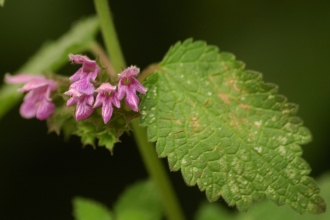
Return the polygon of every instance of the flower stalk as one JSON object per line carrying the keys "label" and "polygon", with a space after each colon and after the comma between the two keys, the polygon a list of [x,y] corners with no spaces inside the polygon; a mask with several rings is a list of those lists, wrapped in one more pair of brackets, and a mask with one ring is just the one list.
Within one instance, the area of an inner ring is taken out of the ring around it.
{"label": "flower stalk", "polygon": [[93,42],[90,46],[89,48],[95,57],[98,57],[102,67],[105,68],[112,81],[117,81],[119,80],[118,75],[114,69],[112,64],[102,47],[96,42]]}
{"label": "flower stalk", "polygon": [[[146,168],[150,176],[155,183],[161,197],[167,218],[171,220],[181,220],[185,219],[173,189],[166,172],[161,162],[157,157],[152,143],[148,142],[146,131],[145,129],[140,127],[136,119],[131,123],[133,130],[134,136],[138,147]],[[117,36],[114,25],[112,20],[110,8],[107,0],[94,0],[96,11],[100,20],[101,30],[109,56],[110,54],[111,61],[116,71],[120,73],[120,68],[125,67],[126,65],[124,59]]]}
{"label": "flower stalk", "polygon": [[117,73],[121,72],[121,68],[124,68],[126,65],[120,46],[120,45],[115,28],[112,18],[112,17],[109,5],[107,0],[94,0],[94,3],[96,11],[100,21],[101,30],[103,38],[105,43],[106,51],[107,51],[114,68]]}

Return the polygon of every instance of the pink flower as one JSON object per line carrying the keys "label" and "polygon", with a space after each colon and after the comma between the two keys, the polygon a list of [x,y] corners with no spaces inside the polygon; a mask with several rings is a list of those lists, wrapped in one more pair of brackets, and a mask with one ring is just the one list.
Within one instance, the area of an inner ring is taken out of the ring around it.
{"label": "pink flower", "polygon": [[94,109],[93,108],[92,106],[94,101],[94,96],[92,95],[85,95],[77,96],[73,95],[75,92],[71,93],[70,90],[65,93],[67,95],[68,95],[72,94],[73,96],[67,101],[67,106],[74,105],[72,104],[77,104],[76,109],[75,115],[77,121],[84,119],[88,117],[92,114]]}
{"label": "pink flower", "polygon": [[117,97],[116,88],[116,86],[113,86],[109,83],[103,83],[97,90],[96,88],[96,92],[98,92],[94,105],[94,109],[95,108],[101,105],[102,105],[102,117],[105,124],[110,120],[113,112],[113,108],[112,105],[116,106],[118,108],[120,107],[120,103]]}
{"label": "pink flower", "polygon": [[27,118],[31,118],[35,117],[41,120],[47,119],[53,112],[56,106],[51,102],[50,93],[57,89],[57,85],[53,80],[49,80],[42,76],[35,75],[29,74],[21,74],[14,76],[6,75],[5,80],[7,83],[14,84],[26,83],[23,87],[18,90],[20,92],[27,93],[22,104],[20,108],[20,113],[22,117]]}
{"label": "pink flower", "polygon": [[95,80],[100,69],[95,61],[89,59],[87,56],[70,54],[69,57],[73,63],[82,64],[81,68],[69,78],[72,83],[70,86],[68,91],[63,93],[72,97],[67,101],[67,106],[74,105],[72,104],[77,104],[76,109],[75,116],[77,121],[84,119],[90,116],[93,112],[93,107],[94,97],[93,95],[95,90],[94,85],[90,82]]}
{"label": "pink flower", "polygon": [[145,94],[147,90],[147,89],[134,77],[137,76],[139,72],[139,68],[135,67],[136,66],[132,66],[127,68],[120,74],[119,73],[120,80],[118,84],[118,91],[117,95],[119,100],[123,99],[126,94],[125,103],[134,111],[138,112],[138,109],[139,99],[136,93],[137,92],[144,94]]}
{"label": "pink flower", "polygon": [[74,74],[70,77],[70,81],[72,82],[80,80],[84,78],[84,79],[88,81],[91,80],[95,80],[100,69],[97,65],[96,61],[90,60],[87,56],[81,55],[77,55],[69,54],[69,57],[72,62],[72,63],[81,64],[82,64],[82,67]]}
{"label": "pink flower", "polygon": [[71,84],[69,89],[73,89],[80,93],[87,95],[90,95],[94,93],[95,89],[93,84],[86,79],[84,78],[83,78],[79,80],[74,82]]}
{"label": "pink flower", "polygon": [[74,89],[81,93],[88,95],[89,95],[93,94],[95,90],[94,85],[89,81],[95,81],[95,80],[100,69],[95,61],[91,60],[86,56],[80,55],[76,55],[70,54],[69,57],[70,59],[73,63],[82,64],[82,67],[75,73],[69,78],[72,83],[70,87],[70,89]]}

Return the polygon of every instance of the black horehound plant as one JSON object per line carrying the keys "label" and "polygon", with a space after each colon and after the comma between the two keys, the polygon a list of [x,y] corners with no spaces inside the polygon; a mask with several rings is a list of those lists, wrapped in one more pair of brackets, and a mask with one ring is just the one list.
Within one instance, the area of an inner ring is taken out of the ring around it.
{"label": "black horehound plant", "polygon": [[[216,201],[221,197],[231,206],[236,206],[239,211],[247,211],[254,201],[266,198],[278,205],[288,205],[299,213],[309,212],[316,214],[324,212],[326,208],[325,201],[319,194],[319,187],[309,175],[311,169],[301,156],[302,152],[301,145],[311,141],[310,131],[303,126],[302,120],[296,116],[298,106],[288,102],[284,96],[278,94],[278,86],[263,82],[261,73],[244,69],[244,63],[236,60],[232,54],[219,51],[217,47],[209,45],[202,41],[187,40],[177,43],[169,49],[161,62],[152,65],[141,72],[137,64],[126,66],[117,38],[107,0],[94,0],[98,18],[92,17],[81,21],[68,33],[56,42],[49,44],[33,57],[20,73],[15,75],[6,74],[5,81],[9,84],[22,84],[17,93],[17,85],[6,85],[1,95],[8,110],[20,97],[19,93],[25,95],[20,108],[20,115],[25,118],[35,118],[46,121],[50,131],[63,132],[65,136],[76,135],[81,137],[83,145],[104,146],[112,152],[115,144],[123,133],[129,131],[133,132],[135,138],[151,180],[132,188],[114,211],[110,211],[101,204],[81,198],[74,199],[76,219],[84,219],[85,215],[95,216],[104,215],[106,219],[161,219],[163,211],[168,219],[181,220],[184,216],[163,167],[154,152],[161,158],[167,157],[171,171],[181,171],[184,180],[189,186],[197,185],[201,191],[205,191],[207,199],[211,202]],[[70,60],[74,64],[78,64],[77,70],[70,78],[54,74],[40,75],[46,71],[58,69]],[[128,205],[133,198],[152,189],[156,196],[145,197],[135,205]],[[95,34],[99,27],[103,35],[107,53],[95,42]],[[83,54],[88,52],[95,55],[94,59]],[[152,205],[157,208],[142,207]]]}

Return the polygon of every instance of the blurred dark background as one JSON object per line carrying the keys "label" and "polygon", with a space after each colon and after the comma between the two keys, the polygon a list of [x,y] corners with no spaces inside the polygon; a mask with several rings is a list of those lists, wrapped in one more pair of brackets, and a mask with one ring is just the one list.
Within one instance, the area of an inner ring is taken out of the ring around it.
{"label": "blurred dark background", "polygon": [[[162,1],[142,0],[110,1],[118,33],[127,62],[144,68],[151,63],[160,61],[170,46],[177,41],[192,37],[219,46],[221,50],[234,53],[238,59],[244,61],[248,68],[262,72],[266,82],[272,82],[280,85],[280,93],[288,97],[290,102],[298,103],[300,107],[299,115],[313,134],[313,142],[304,146],[304,157],[312,167],[312,176],[317,177],[329,169],[330,138],[328,134],[330,130],[330,85],[330,1],[249,0],[206,0],[202,1],[192,0]],[[104,147],[94,150],[89,146],[83,149],[77,136],[66,142],[55,134],[47,134],[46,123],[33,119],[28,121],[19,117],[18,106],[0,120],[0,219],[71,219],[71,197],[78,195],[92,198],[105,203],[110,207],[127,185],[148,177],[132,137],[125,135],[121,138],[122,142],[116,145],[113,157]],[[67,0],[48,1],[40,0],[7,0],[4,8],[0,8],[0,72],[1,76],[7,72],[14,72],[47,40],[56,39],[66,32],[77,19],[94,13],[93,1]],[[186,187],[180,172],[170,174],[187,216],[190,220],[198,205],[206,196],[195,187]],[[163,160],[165,167],[167,162]]]}

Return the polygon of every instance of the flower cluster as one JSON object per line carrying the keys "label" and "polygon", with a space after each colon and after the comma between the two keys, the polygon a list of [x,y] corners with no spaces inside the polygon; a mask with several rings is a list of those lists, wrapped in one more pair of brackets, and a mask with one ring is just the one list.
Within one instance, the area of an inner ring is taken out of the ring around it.
{"label": "flower cluster", "polygon": [[[69,78],[71,84],[68,90],[63,94],[70,96],[66,103],[67,107],[76,104],[75,117],[77,121],[87,118],[92,114],[95,108],[102,106],[102,117],[105,124],[108,123],[112,116],[114,110],[113,106],[120,108],[120,100],[125,99],[126,104],[134,111],[138,112],[139,99],[136,93],[140,93],[145,94],[147,90],[135,77],[139,74],[139,68],[132,66],[127,68],[119,75],[118,90],[116,91],[117,87],[112,85],[108,82],[95,82],[100,71],[96,61],[90,60],[87,56],[70,54],[69,57],[72,63],[81,64],[81,68]],[[23,87],[19,89],[20,92],[27,93],[20,108],[20,114],[25,118],[31,118],[35,117],[41,120],[47,119],[53,113],[55,106],[50,97],[50,93],[56,90],[58,86],[56,82],[39,75],[25,74],[21,74],[14,76],[7,74],[5,80],[7,83],[16,84],[24,83]],[[101,84],[96,90],[94,84]],[[94,102],[94,93],[97,93],[96,97]]]}
{"label": "flower cluster", "polygon": [[[94,108],[102,106],[102,117],[105,124],[110,120],[113,112],[113,106],[120,108],[120,102],[125,96],[125,102],[132,110],[137,112],[138,110],[139,99],[136,93],[137,92],[145,94],[147,90],[142,85],[135,77],[139,74],[139,69],[134,66],[129,67],[119,74],[118,92],[116,92],[116,87],[107,82],[103,82],[96,90],[93,84],[100,70],[95,61],[90,60],[87,56],[79,55],[69,55],[70,60],[74,63],[81,64],[83,65],[75,74],[70,77],[71,84],[68,91],[63,94],[71,96],[67,103],[68,106],[76,104],[76,109],[75,116],[77,121],[89,117],[93,112]],[[94,92],[98,92],[94,103]]]}
{"label": "flower cluster", "polygon": [[27,118],[31,118],[35,117],[41,120],[47,119],[53,112],[56,106],[51,102],[50,93],[57,89],[57,84],[52,80],[47,79],[43,76],[34,75],[30,74],[21,74],[14,76],[7,74],[5,78],[6,83],[15,84],[20,84],[25,83],[25,85],[17,91],[24,93],[27,93],[22,104],[20,108],[20,113],[22,117]]}

